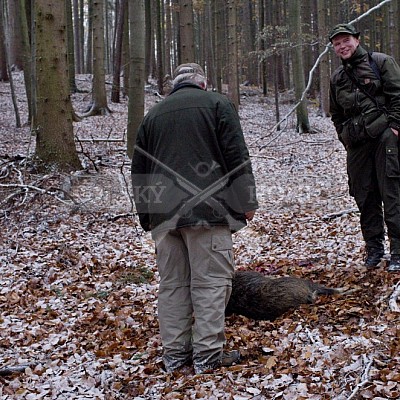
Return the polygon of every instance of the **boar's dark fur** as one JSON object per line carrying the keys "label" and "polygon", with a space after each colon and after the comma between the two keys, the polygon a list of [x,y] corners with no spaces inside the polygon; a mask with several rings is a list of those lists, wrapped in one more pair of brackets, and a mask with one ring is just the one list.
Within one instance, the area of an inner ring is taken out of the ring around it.
{"label": "boar's dark fur", "polygon": [[234,276],[232,286],[232,293],[226,309],[226,315],[236,314],[241,315],[258,320],[273,320],[290,310],[296,308],[302,304],[313,303],[318,295],[330,295],[342,293],[342,289],[337,289],[329,288],[313,282],[309,280],[293,277],[269,278],[257,272],[251,271],[237,271]]}

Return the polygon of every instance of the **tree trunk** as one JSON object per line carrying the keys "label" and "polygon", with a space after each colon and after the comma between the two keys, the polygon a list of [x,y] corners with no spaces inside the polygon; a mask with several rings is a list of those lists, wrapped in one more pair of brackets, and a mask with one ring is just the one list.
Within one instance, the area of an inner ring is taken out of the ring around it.
{"label": "tree trunk", "polygon": [[107,105],[107,100],[105,84],[105,54],[104,25],[104,0],[93,0],[93,73],[92,96],[92,102],[91,109],[83,115],[84,117],[98,115],[106,115],[111,112]]}
{"label": "tree trunk", "polygon": [[125,12],[126,0],[120,0],[118,9],[116,27],[116,38],[115,43],[114,62],[113,81],[111,97],[111,101],[115,103],[120,103],[120,82],[121,68],[122,50],[123,34],[124,28]]}
{"label": "tree trunk", "polygon": [[173,43],[172,36],[172,17],[171,6],[168,1],[165,7],[165,37],[164,44],[165,52],[164,50],[165,58],[165,64],[164,62],[165,73],[170,77],[172,77],[172,73],[171,50],[171,43]]}
{"label": "tree trunk", "polygon": [[227,0],[228,14],[228,44],[229,48],[228,55],[228,68],[229,72],[228,77],[228,96],[235,106],[238,111],[239,107],[239,89],[238,66],[238,59],[237,26],[237,7],[236,0]]}
{"label": "tree trunk", "polygon": [[151,1],[145,1],[145,22],[146,20],[145,29],[145,38],[146,42],[145,51],[145,74],[146,82],[148,82],[148,79],[151,73],[152,59],[153,40],[152,35],[153,30],[152,27],[151,7],[152,3]]}
{"label": "tree trunk", "polygon": [[21,29],[20,6],[19,1],[12,0],[5,3],[8,7],[8,13],[6,16],[9,28],[8,32],[7,39],[9,43],[9,56],[8,54],[9,65],[12,65],[14,69],[23,70],[23,64],[22,55],[23,53],[21,35],[20,36]]}
{"label": "tree trunk", "polygon": [[73,128],[73,113],[69,91],[67,53],[66,45],[67,41],[65,6],[65,1],[52,3],[47,0],[35,0],[35,17],[36,22],[35,31],[36,53],[34,57],[36,64],[37,87],[36,92],[37,112],[34,127],[36,135],[36,156],[48,166],[54,165],[60,169],[66,171],[82,169],[75,146]]}
{"label": "tree trunk", "polygon": [[69,81],[70,89],[71,93],[77,93],[77,88],[75,78],[76,73],[75,64],[74,38],[73,28],[72,9],[72,5],[71,0],[66,0],[66,8],[67,28],[67,32],[68,42],[67,46],[68,50],[68,59]]}
{"label": "tree trunk", "polygon": [[214,9],[215,20],[216,28],[215,59],[216,69],[216,85],[218,92],[222,92],[223,77],[224,75],[223,70],[225,50],[226,49],[225,20],[225,10],[226,6],[223,0],[215,0],[213,5]]}
{"label": "tree trunk", "polygon": [[164,89],[163,85],[164,81],[163,54],[163,50],[164,46],[163,47],[162,28],[162,19],[161,17],[162,13],[161,8],[162,10],[162,0],[156,0],[156,32],[157,52],[156,57],[157,55],[157,85],[159,94],[164,95]]}
{"label": "tree trunk", "polygon": [[4,22],[4,18],[3,14],[4,10],[4,0],[0,0],[0,81],[7,81],[9,80],[7,68],[7,59],[6,44],[5,39]]}
{"label": "tree trunk", "polygon": [[144,0],[129,0],[129,23],[131,35],[130,38],[130,81],[128,111],[127,142],[127,152],[129,157],[132,158],[134,151],[134,147],[136,140],[137,130],[144,116],[144,94],[145,72],[145,11]]}
{"label": "tree trunk", "polygon": [[195,62],[194,38],[193,17],[193,4],[192,0],[179,0],[180,10],[179,14],[180,30],[180,63],[188,63]]}
{"label": "tree trunk", "polygon": [[124,27],[123,31],[122,50],[123,77],[123,86],[122,93],[124,97],[128,97],[129,87],[130,64],[129,45],[129,22],[128,1],[125,5],[124,16]]}
{"label": "tree trunk", "polygon": [[[305,83],[303,63],[302,33],[301,29],[300,10],[300,0],[294,0],[289,3],[289,19],[290,37],[293,48],[292,53],[293,75],[296,103],[299,101],[305,89]],[[306,103],[307,99],[305,99],[296,107],[297,123],[297,131],[301,133],[305,133],[310,131],[310,126],[309,124],[307,107]]]}
{"label": "tree trunk", "polygon": [[[329,68],[329,59],[326,55],[321,61],[319,67],[320,95],[319,93],[320,101],[320,111],[322,116],[325,117],[329,116],[329,75],[330,77]],[[327,0],[319,0],[318,3],[318,24],[319,50],[320,54],[324,51],[325,45],[328,39],[327,18],[326,14],[327,4]]]}
{"label": "tree trunk", "polygon": [[[266,96],[268,90],[267,86],[266,65],[267,62],[266,57],[263,57],[260,67],[260,79],[262,87],[263,95],[264,96]],[[259,23],[260,31],[263,32],[265,27],[266,22],[265,19],[264,0],[259,0]],[[266,38],[260,40],[259,49],[260,52],[265,54],[266,46]],[[276,57],[276,55],[273,56]]]}
{"label": "tree trunk", "polygon": [[94,72],[93,71],[93,32],[93,12],[94,14],[93,5],[93,0],[88,0],[88,20],[87,35],[86,64],[85,73],[89,74]]}
{"label": "tree trunk", "polygon": [[74,46],[76,66],[76,71],[78,74],[82,74],[83,70],[82,66],[83,66],[82,54],[81,45],[80,47],[81,42],[80,40],[81,36],[80,27],[81,27],[80,23],[79,10],[79,0],[73,0],[73,8],[74,20],[73,29],[74,33],[72,37],[74,40]]}
{"label": "tree trunk", "polygon": [[21,33],[20,32],[22,49],[21,52],[21,56],[24,75],[25,88],[26,92],[28,107],[28,123],[30,124],[32,120],[33,111],[32,110],[32,78],[31,80],[32,72],[32,64],[31,49],[29,41],[28,26],[27,16],[26,11],[26,0],[19,0],[19,9]]}

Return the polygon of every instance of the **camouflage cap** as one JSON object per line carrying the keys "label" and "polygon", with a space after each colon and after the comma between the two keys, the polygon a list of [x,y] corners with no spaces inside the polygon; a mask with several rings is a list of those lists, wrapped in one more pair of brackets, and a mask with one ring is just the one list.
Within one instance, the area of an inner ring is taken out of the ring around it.
{"label": "camouflage cap", "polygon": [[175,70],[173,74],[173,81],[174,85],[183,81],[190,80],[195,80],[197,77],[206,78],[204,71],[201,66],[195,63],[186,63],[178,66]]}
{"label": "camouflage cap", "polygon": [[331,31],[329,37],[329,39],[332,43],[332,39],[336,36],[340,34],[349,34],[358,38],[360,34],[361,33],[357,31],[353,25],[349,24],[337,24]]}

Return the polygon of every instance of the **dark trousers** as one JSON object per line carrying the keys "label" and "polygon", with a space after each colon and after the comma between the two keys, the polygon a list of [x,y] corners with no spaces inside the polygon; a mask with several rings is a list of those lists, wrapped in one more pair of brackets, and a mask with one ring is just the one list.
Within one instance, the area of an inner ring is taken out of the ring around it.
{"label": "dark trousers", "polygon": [[347,150],[347,165],[350,193],[355,199],[361,214],[360,220],[363,237],[367,246],[383,249],[384,243],[384,224],[385,222],[390,242],[390,249],[392,254],[400,254],[400,174],[399,151],[399,139],[389,127],[379,137]]}

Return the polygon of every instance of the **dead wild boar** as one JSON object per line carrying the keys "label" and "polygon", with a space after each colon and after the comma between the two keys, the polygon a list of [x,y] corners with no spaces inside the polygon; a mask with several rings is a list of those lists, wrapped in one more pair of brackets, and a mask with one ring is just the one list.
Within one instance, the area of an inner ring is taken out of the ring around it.
{"label": "dead wild boar", "polygon": [[345,291],[340,288],[329,288],[309,280],[293,277],[270,278],[254,271],[236,271],[232,283],[232,293],[226,309],[226,315],[236,314],[241,315],[258,320],[274,320],[289,310],[297,307],[303,304],[309,304],[313,303],[318,295],[330,295],[344,293]]}

